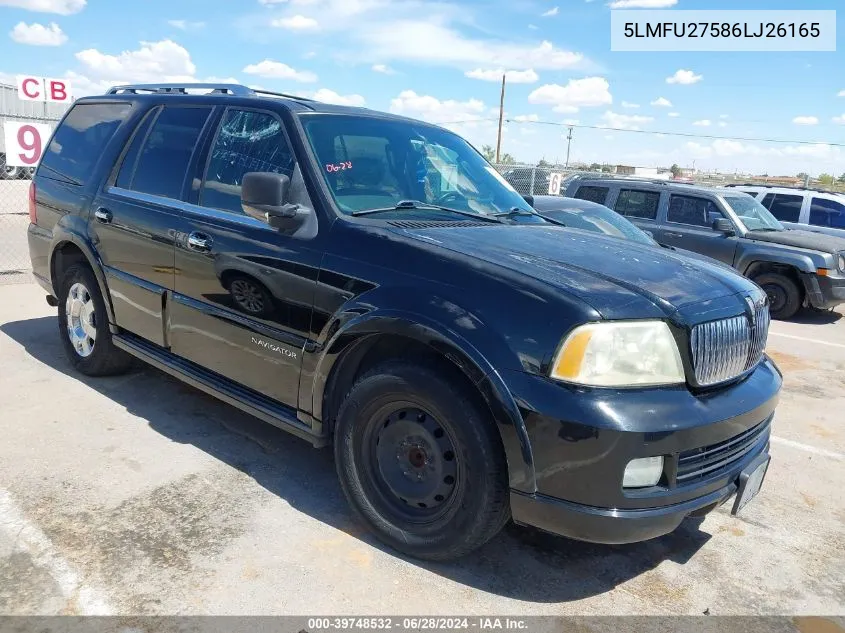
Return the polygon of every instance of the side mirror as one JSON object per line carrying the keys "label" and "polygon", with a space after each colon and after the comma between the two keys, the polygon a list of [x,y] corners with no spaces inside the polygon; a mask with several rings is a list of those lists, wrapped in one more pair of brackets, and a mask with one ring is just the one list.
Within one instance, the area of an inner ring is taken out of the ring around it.
{"label": "side mirror", "polygon": [[534,205],[534,196],[532,195],[524,195],[523,198],[529,205],[533,207]]}
{"label": "side mirror", "polygon": [[283,230],[296,228],[303,223],[308,214],[301,212],[299,205],[286,203],[290,186],[290,178],[286,175],[269,172],[251,172],[244,175],[241,192],[241,201],[244,212],[249,216],[268,223],[272,227]]}
{"label": "side mirror", "polygon": [[644,232],[646,235],[652,239],[654,239],[654,235],[652,231],[648,230],[643,230],[643,234]]}
{"label": "side mirror", "polygon": [[729,219],[725,218],[717,218],[713,220],[712,227],[714,231],[720,232],[726,235],[734,235],[735,231],[733,225]]}

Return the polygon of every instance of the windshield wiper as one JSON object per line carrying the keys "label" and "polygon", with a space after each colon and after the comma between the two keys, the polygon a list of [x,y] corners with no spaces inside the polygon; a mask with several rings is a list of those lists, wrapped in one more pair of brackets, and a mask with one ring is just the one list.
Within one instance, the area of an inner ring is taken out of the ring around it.
{"label": "windshield wiper", "polygon": [[496,223],[503,223],[494,216],[483,214],[460,210],[434,204],[420,202],[412,200],[402,200],[392,207],[359,210],[351,213],[352,216],[363,216],[394,211],[411,210],[436,210],[458,214],[467,217],[484,221]]}
{"label": "windshield wiper", "polygon": [[518,208],[519,207],[512,207],[509,211],[492,214],[493,217],[500,218],[508,218],[526,216],[538,216],[543,217],[539,213]]}

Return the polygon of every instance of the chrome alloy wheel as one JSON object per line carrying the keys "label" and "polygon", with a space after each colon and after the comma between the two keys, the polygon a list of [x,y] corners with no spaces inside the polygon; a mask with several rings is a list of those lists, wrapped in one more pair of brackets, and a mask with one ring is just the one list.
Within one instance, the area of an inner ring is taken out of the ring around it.
{"label": "chrome alloy wheel", "polygon": [[69,290],[65,306],[68,337],[78,355],[84,358],[89,356],[93,353],[96,337],[96,320],[94,303],[90,293],[82,283],[74,283]]}

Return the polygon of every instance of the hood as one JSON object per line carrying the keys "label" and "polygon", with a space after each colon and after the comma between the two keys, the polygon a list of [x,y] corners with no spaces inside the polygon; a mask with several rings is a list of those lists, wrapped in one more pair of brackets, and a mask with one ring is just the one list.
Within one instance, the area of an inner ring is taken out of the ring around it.
{"label": "hood", "polygon": [[[711,264],[701,259],[688,258],[676,252],[603,235],[550,226],[450,227],[393,231],[398,233],[532,277],[557,289],[575,296],[589,305],[607,319],[622,318],[644,318],[670,314],[688,305],[742,293],[759,292],[754,284],[727,267]],[[737,300],[738,307],[745,305]]]}
{"label": "hood", "polygon": [[745,238],[753,240],[784,245],[832,254],[845,252],[845,238],[802,230],[788,230],[784,231],[756,231],[747,233]]}

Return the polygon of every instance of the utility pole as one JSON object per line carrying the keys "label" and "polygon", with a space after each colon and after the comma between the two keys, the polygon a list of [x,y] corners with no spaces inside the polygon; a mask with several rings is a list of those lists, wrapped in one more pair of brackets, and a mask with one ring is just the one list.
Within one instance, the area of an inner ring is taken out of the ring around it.
{"label": "utility pole", "polygon": [[496,163],[500,163],[500,156],[502,137],[505,91],[506,77],[503,73],[500,102],[500,107],[498,127],[498,135],[496,149]]}
{"label": "utility pole", "polygon": [[571,143],[573,136],[572,137],[573,131],[573,127],[569,127],[569,130],[567,138],[568,142],[567,147],[567,151],[565,169],[568,169],[569,165],[570,157]]}

